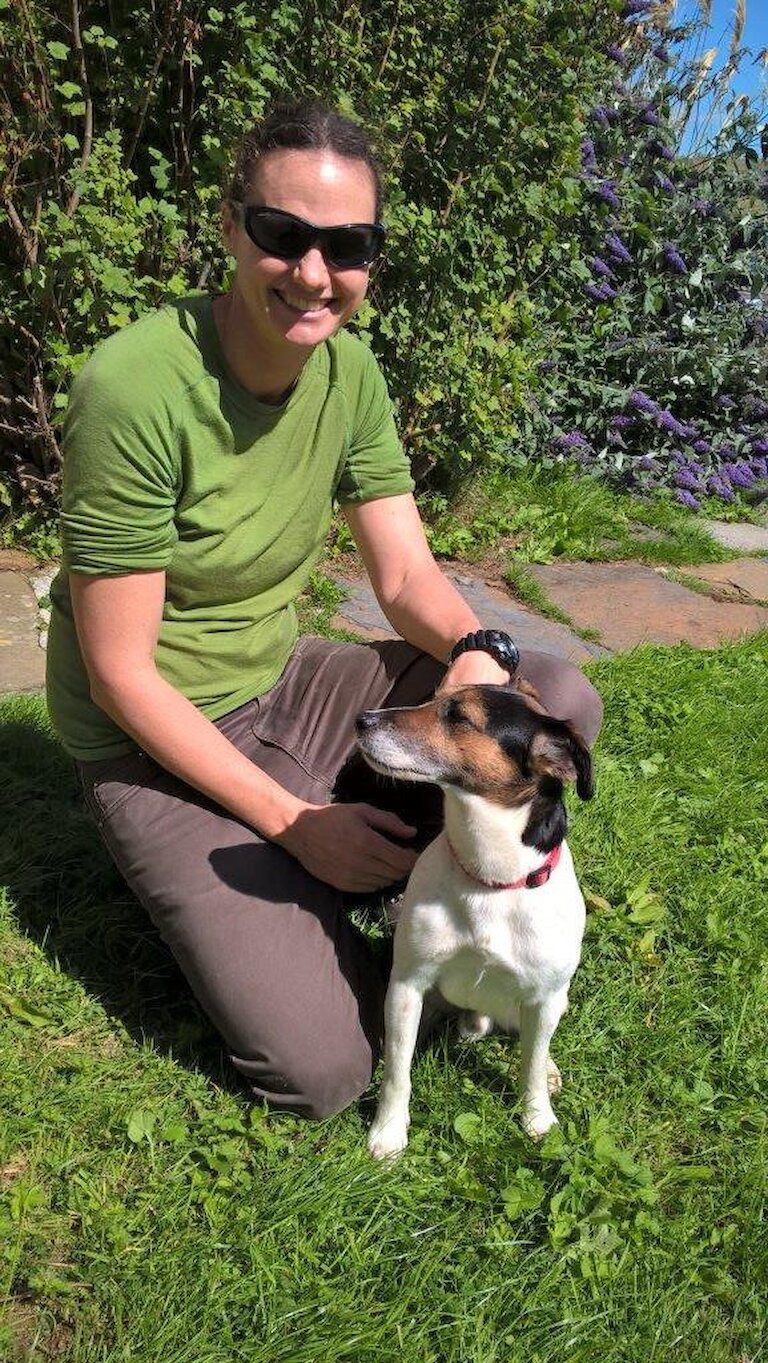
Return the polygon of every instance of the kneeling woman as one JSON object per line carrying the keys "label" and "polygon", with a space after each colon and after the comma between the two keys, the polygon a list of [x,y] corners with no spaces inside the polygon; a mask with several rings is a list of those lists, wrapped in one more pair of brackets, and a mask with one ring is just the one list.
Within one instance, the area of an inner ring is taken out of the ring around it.
{"label": "kneeling woman", "polygon": [[[342,329],[362,302],[382,239],[379,171],[366,136],[357,125],[312,101],[277,106],[243,141],[222,229],[237,266],[229,293],[174,302],[109,338],[93,355],[74,384],[65,427],[64,566],[52,589],[48,690],[51,717],[78,769],[88,805],[117,866],[169,946],[254,1094],[278,1108],[320,1117],[337,1111],[365,1090],[379,1054],[385,981],[364,939],[345,916],[344,892],[372,892],[406,877],[414,861],[414,827],[372,802],[334,802],[332,793],[355,747],[354,718],[363,709],[422,702],[440,685],[507,682],[504,658],[473,647],[447,665],[456,643],[482,626],[430,555],[412,495],[413,482],[394,427],[386,385],[368,348]],[[359,646],[298,636],[294,603],[322,552],[335,500],[345,516],[397,640]],[[577,669],[543,654],[527,653],[520,664],[552,714],[573,720],[590,742],[600,726],[601,702]]]}

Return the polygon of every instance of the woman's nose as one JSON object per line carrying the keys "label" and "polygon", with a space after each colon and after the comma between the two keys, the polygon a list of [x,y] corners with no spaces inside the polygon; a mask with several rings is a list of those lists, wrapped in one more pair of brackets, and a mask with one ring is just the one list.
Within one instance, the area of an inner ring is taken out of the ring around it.
{"label": "woman's nose", "polygon": [[311,247],[297,264],[297,272],[302,282],[316,288],[325,285],[329,280],[329,273],[327,265],[321,250],[317,247]]}

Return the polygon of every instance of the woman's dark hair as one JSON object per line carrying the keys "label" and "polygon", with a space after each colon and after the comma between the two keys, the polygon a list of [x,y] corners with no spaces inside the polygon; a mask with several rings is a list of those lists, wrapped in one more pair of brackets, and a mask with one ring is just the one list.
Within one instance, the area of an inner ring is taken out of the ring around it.
{"label": "woman's dark hair", "polygon": [[299,99],[285,98],[272,104],[261,119],[244,137],[239,149],[227,197],[236,202],[244,201],[253,182],[255,170],[260,160],[270,152],[279,149],[302,150],[329,150],[341,157],[365,162],[374,182],[377,221],[381,216],[382,196],[382,180],[380,166],[368,135],[363,127],[351,119],[331,109],[318,100],[304,97]]}

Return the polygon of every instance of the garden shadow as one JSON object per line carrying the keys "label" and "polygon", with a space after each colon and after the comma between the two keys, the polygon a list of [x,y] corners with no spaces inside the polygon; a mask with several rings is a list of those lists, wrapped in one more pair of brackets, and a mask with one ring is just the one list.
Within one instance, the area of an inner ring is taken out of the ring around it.
{"label": "garden shadow", "polygon": [[16,697],[0,704],[0,885],[6,887],[19,928],[38,944],[49,960],[83,985],[139,1044],[149,1038],[156,1048],[187,1067],[201,1072],[222,1088],[245,1094],[245,1086],[227,1061],[220,1038],[198,1006],[173,957],[111,863],[82,800],[74,766],[49,729],[44,703],[39,697]]}

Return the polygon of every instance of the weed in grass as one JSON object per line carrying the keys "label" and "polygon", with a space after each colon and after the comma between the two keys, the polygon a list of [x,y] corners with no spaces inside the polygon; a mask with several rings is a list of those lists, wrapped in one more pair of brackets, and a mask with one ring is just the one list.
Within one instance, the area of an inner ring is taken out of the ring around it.
{"label": "weed in grass", "polygon": [[[39,700],[4,702],[0,719],[0,773],[5,803],[0,835],[0,950],[5,964],[0,1005],[0,1303],[6,1302],[0,1357],[92,1363],[403,1363],[727,1363],[760,1356],[766,1329],[764,1211],[768,1150],[764,1097],[768,1075],[768,755],[767,636],[715,651],[647,648],[590,666],[606,702],[606,726],[597,751],[598,797],[573,811],[571,843],[590,910],[583,959],[554,1048],[566,1084],[557,1104],[562,1126],[537,1147],[523,1135],[516,1116],[517,1048],[501,1035],[470,1046],[442,1031],[413,1065],[412,1145],[393,1167],[370,1162],[363,1142],[376,1088],[358,1105],[322,1125],[268,1115],[212,1061],[217,1047],[162,947],[116,879],[80,807],[70,769],[51,737]],[[182,1050],[174,1039],[183,1025],[200,1038]]]}

